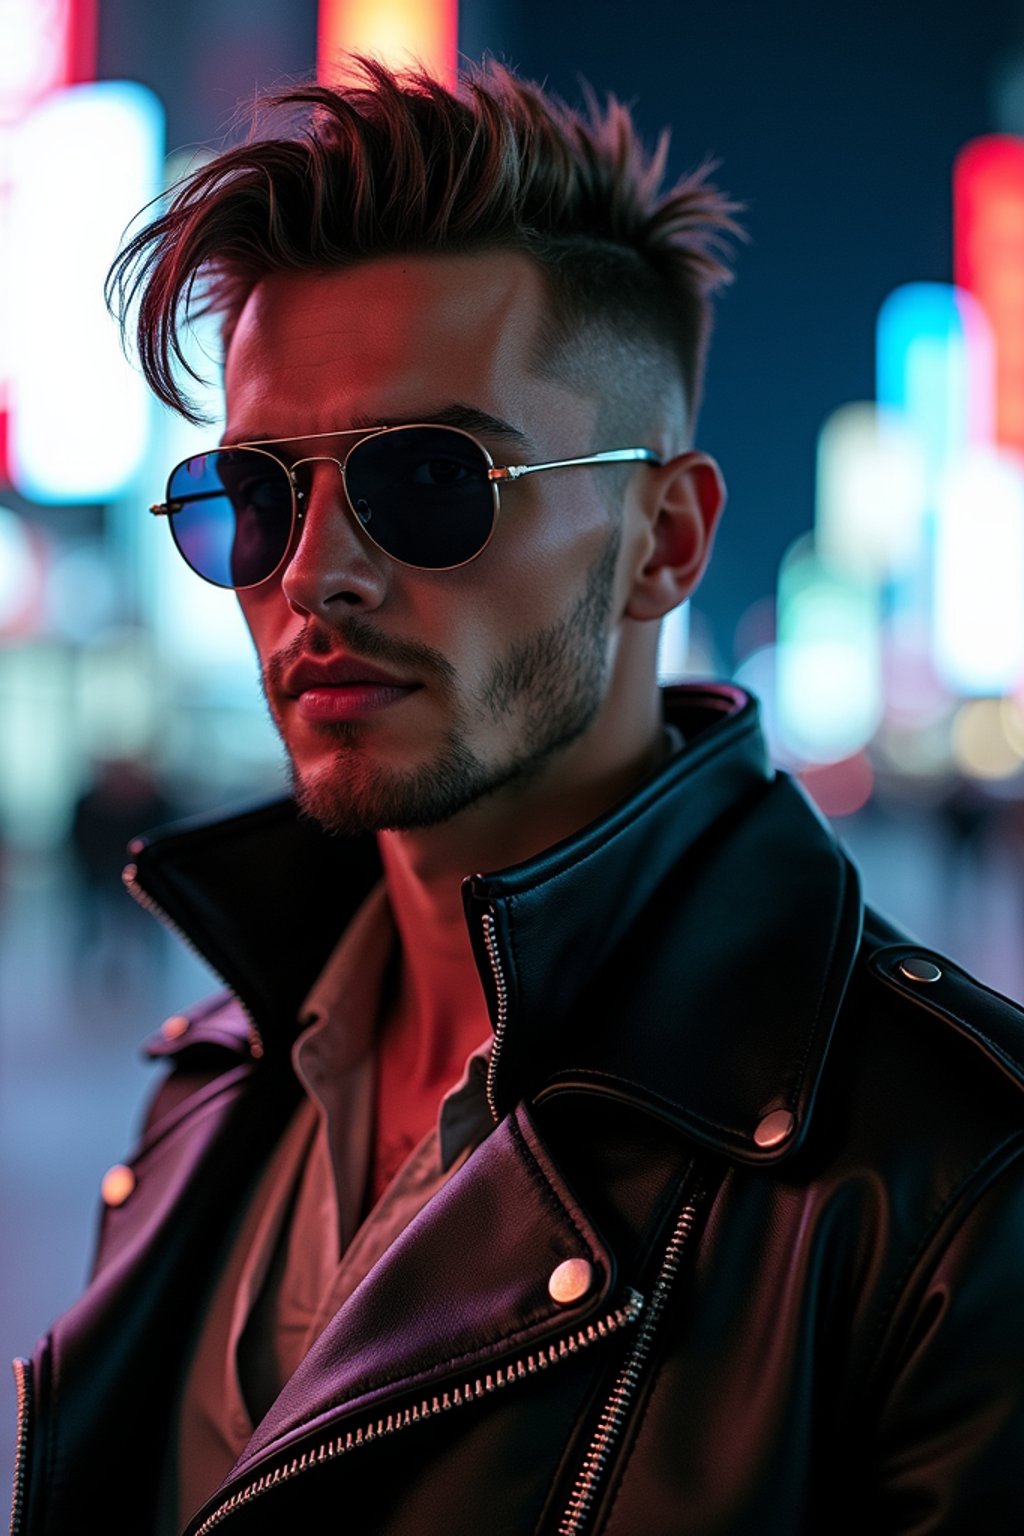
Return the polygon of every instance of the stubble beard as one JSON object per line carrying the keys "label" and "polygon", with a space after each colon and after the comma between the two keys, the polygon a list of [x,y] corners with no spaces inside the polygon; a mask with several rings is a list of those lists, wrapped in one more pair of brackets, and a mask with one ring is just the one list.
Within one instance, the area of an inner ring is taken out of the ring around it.
{"label": "stubble beard", "polygon": [[[581,737],[597,717],[604,696],[608,669],[607,640],[622,527],[616,521],[597,560],[589,568],[582,592],[573,607],[559,620],[524,637],[494,662],[484,682],[470,699],[458,700],[454,669],[442,654],[424,645],[390,640],[363,618],[351,617],[336,631],[347,647],[364,659],[417,668],[428,676],[435,693],[451,702],[455,716],[435,759],[410,770],[391,769],[359,750],[363,732],[360,722],[343,722],[323,727],[337,745],[329,766],[306,778],[291,759],[292,791],[301,812],[335,835],[423,828],[441,823],[512,782],[536,776],[555,754]],[[517,748],[495,763],[480,757],[470,745],[472,729],[482,721],[498,730],[520,708],[522,712]],[[310,637],[306,649],[328,651],[332,641]]]}

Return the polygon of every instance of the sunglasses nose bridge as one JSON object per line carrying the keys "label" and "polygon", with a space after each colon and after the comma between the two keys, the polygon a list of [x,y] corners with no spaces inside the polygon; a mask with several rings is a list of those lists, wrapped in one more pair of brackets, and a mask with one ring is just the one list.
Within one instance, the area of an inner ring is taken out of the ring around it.
{"label": "sunglasses nose bridge", "polygon": [[301,525],[309,502],[309,489],[302,489],[296,472],[303,466],[323,463],[334,465],[339,472],[346,502],[351,505],[348,494],[345,465],[347,461],[331,455],[316,455],[301,458],[292,462],[289,471],[289,475],[294,493],[297,522]]}
{"label": "sunglasses nose bridge", "polygon": [[[320,463],[331,463],[339,470],[343,483],[345,479],[345,461],[329,455],[318,455],[306,457],[293,461],[290,467],[290,475],[294,484],[296,472],[301,466]],[[301,497],[303,492],[298,492]]]}
{"label": "sunglasses nose bridge", "polygon": [[[294,493],[295,517],[297,528],[302,529],[309,508],[310,492],[300,486],[296,471],[304,465],[333,464],[339,472],[346,506],[350,519],[362,530],[366,521],[361,508],[362,504],[354,503],[348,487],[346,469],[349,453],[343,460],[331,455],[307,456],[292,462],[289,473]],[[377,542],[371,538],[370,543]]]}

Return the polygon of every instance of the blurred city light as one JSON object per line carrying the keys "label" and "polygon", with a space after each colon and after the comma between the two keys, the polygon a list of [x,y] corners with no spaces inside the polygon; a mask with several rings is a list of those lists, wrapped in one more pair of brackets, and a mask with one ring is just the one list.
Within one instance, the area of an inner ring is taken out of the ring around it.
{"label": "blurred city light", "polygon": [[996,435],[1001,443],[1024,449],[1024,175],[1024,140],[1006,135],[991,135],[970,142],[956,158],[953,179],[954,223],[954,273],[957,284],[974,295],[984,308],[995,335],[996,380]]}
{"label": "blurred city light", "polygon": [[48,639],[34,639],[18,647],[0,648],[0,842],[12,848],[33,849],[52,846],[66,834],[73,802],[84,771],[84,755],[74,703],[74,658],[63,646]]}
{"label": "blurred city light", "polygon": [[939,494],[935,550],[935,593],[933,613],[934,658],[938,675],[954,693],[971,696],[1007,693],[1024,674],[1024,463],[1017,457],[991,448],[974,450],[950,467]]}
{"label": "blurred city light", "polygon": [[824,814],[834,818],[853,815],[869,802],[874,786],[874,772],[868,754],[862,751],[848,758],[832,763],[808,768],[800,774],[801,783]]}
{"label": "blurred city light", "polygon": [[14,313],[19,299],[10,268],[12,244],[11,177],[15,159],[14,129],[48,93],[94,76],[96,37],[96,0],[2,0],[0,7],[0,475],[6,475],[6,415],[12,363],[10,345]]}
{"label": "blurred city light", "polygon": [[909,781],[913,794],[919,793],[922,780],[944,785],[948,783],[954,764],[951,740],[951,720],[948,709],[946,714],[925,724],[917,724],[911,727],[897,723],[885,723],[873,742],[873,751],[880,769],[886,769],[903,781]]}
{"label": "blurred city light", "polygon": [[670,611],[662,621],[659,640],[657,667],[659,678],[667,682],[685,676],[689,668],[690,632],[690,606],[687,602]]}
{"label": "blurred city light", "polygon": [[168,680],[150,636],[143,630],[125,628],[107,631],[101,639],[83,648],[79,658],[75,688],[79,725],[79,736],[85,755],[91,761],[152,756],[161,724],[166,719]]}
{"label": "blurred city light", "polygon": [[777,704],[780,735],[791,755],[809,764],[836,762],[853,755],[869,742],[882,718],[881,618],[878,591],[823,566],[807,536],[793,544],[780,566],[778,597]]}
{"label": "blurred city light", "polygon": [[994,425],[994,353],[991,328],[982,308],[971,295],[942,283],[910,283],[897,289],[884,300],[879,312],[876,337],[877,396],[879,405],[900,413],[920,444],[929,488],[934,487],[950,459],[968,445],[992,440]]}
{"label": "blurred city light", "polygon": [[794,761],[787,749],[779,728],[777,698],[778,661],[776,643],[770,642],[756,649],[741,662],[734,674],[735,681],[756,696],[760,702],[762,727],[771,759],[783,766],[793,766]]}
{"label": "blurred city light", "polygon": [[458,42],[458,0],[320,0],[318,13],[317,78],[328,83],[344,70],[344,54],[356,52],[371,55],[394,67],[421,65],[428,71],[451,83],[456,77]]}
{"label": "blurred city light", "polygon": [[840,406],[823,424],[818,443],[815,527],[816,546],[823,563],[862,580],[882,582],[895,573],[906,571],[920,552],[927,498],[924,458],[920,441],[900,416],[868,401]]}
{"label": "blurred city light", "polygon": [[138,84],[106,82],[74,87],[46,98],[19,127],[13,194],[12,282],[16,296],[12,317],[11,464],[13,482],[24,495],[40,503],[102,502],[113,498],[135,473],[148,442],[151,410],[144,382],[122,355],[118,334],[103,301],[104,275],[131,219],[160,189],[163,113],[153,93]]}
{"label": "blurred city light", "polygon": [[901,599],[907,599],[906,605],[889,613],[885,631],[885,647],[883,659],[884,696],[886,720],[899,728],[920,728],[948,718],[951,706],[949,693],[938,678],[933,657],[933,642],[930,613],[931,601],[923,601],[915,608],[909,600],[915,590],[909,585],[898,594]]}
{"label": "blurred city light", "polygon": [[969,700],[961,705],[953,721],[952,740],[954,759],[957,765],[967,777],[984,781],[998,781],[1024,774],[1024,761],[1008,735],[1003,701],[996,699]]}
{"label": "blurred city light", "polygon": [[5,0],[0,7],[0,120],[10,121],[22,116],[32,105],[54,89],[91,77],[94,71],[96,34],[96,0]]}

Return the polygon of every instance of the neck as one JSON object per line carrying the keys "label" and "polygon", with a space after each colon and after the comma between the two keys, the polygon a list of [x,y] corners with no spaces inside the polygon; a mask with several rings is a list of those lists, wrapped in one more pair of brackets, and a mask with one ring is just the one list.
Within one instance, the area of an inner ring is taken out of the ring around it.
{"label": "neck", "polygon": [[627,796],[662,760],[667,749],[659,717],[634,751],[589,773],[586,749],[582,743],[575,768],[561,759],[558,772],[512,783],[442,824],[414,831],[380,833],[379,841],[391,906],[401,942],[402,974],[398,1014],[417,1040],[415,1072],[422,1080],[456,1076],[466,1057],[487,1033],[486,1008],[463,911],[462,880],[475,872],[500,870],[525,861],[574,833]]}
{"label": "neck", "polygon": [[415,844],[402,834],[389,833],[379,838],[390,903],[399,935],[402,957],[401,976],[393,1023],[406,1038],[405,1069],[413,1085],[447,1087],[457,1077],[467,1056],[487,1036],[488,1016],[463,914],[461,895],[461,876],[440,868],[425,869],[417,862]]}

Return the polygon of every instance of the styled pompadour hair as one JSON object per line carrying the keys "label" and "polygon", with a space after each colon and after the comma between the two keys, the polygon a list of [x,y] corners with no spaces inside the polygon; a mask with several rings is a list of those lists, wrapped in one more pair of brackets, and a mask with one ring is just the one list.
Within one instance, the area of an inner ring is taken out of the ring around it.
{"label": "styled pompadour hair", "polygon": [[302,84],[260,101],[249,138],[206,163],[173,189],[166,208],[128,242],[110,270],[107,294],[127,333],[135,316],[139,361],[156,396],[192,421],[201,419],[187,393],[188,380],[201,378],[186,359],[181,330],[189,315],[212,314],[220,319],[225,350],[252,287],[271,273],[329,270],[391,255],[516,250],[532,256],[546,276],[551,302],[545,345],[570,354],[581,338],[610,337],[653,376],[669,368],[679,380],[691,423],[699,398],[710,320],[710,296],[730,275],[726,260],[737,208],[709,182],[707,165],[662,191],[668,148],[667,130],[651,152],[642,145],[628,108],[610,96],[603,109],[591,92],[582,113],[492,61],[467,74],[453,91],[422,72],[393,72],[378,61],[354,59],[350,79],[338,85]]}

